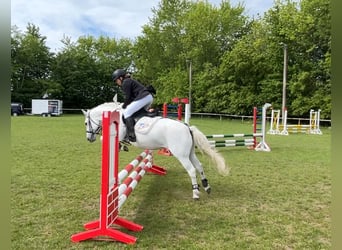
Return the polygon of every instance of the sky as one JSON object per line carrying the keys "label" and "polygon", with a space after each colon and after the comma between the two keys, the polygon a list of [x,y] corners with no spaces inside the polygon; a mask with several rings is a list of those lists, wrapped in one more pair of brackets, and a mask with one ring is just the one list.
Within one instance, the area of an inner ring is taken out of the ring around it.
{"label": "sky", "polygon": [[[81,0],[60,0],[56,1],[48,0],[11,0],[11,26],[16,25],[22,32],[26,31],[27,24],[31,23],[40,28],[40,34],[46,37],[46,44],[50,49],[51,52],[56,52],[63,47],[61,41],[65,36],[75,42],[79,37],[90,35],[97,38],[101,35],[117,39],[124,38],[129,38],[133,39],[142,34],[142,26],[149,23],[149,18],[153,16],[152,8],[158,8],[159,0]],[[245,13],[250,16],[255,16],[259,13],[261,15],[273,6],[273,0],[231,0],[231,5],[236,6],[240,1],[245,7]],[[209,0],[210,3],[219,6],[222,0]]]}

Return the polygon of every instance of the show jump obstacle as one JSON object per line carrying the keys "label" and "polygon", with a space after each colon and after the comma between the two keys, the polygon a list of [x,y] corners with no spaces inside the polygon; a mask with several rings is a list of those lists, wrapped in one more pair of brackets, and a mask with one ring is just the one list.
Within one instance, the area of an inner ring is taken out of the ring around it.
{"label": "show jump obstacle", "polygon": [[[256,107],[253,108],[253,133],[249,134],[243,134],[239,133],[235,134],[221,134],[209,135],[205,136],[209,139],[211,138],[215,140],[209,141],[212,147],[227,147],[246,146],[253,149],[257,151],[271,151],[270,147],[266,144],[266,113],[268,108],[271,107],[271,104],[267,103],[260,109]],[[232,138],[231,137],[238,138],[229,140],[228,139],[220,140],[216,139],[223,138]],[[260,138],[260,142],[257,141],[257,138]],[[261,117],[260,114],[258,111],[262,111],[261,112]],[[261,128],[257,126],[261,124]]]}
{"label": "show jump obstacle", "polygon": [[185,105],[185,123],[189,124],[190,114],[190,108],[189,99],[187,98],[182,98],[174,97],[171,101],[177,105],[172,105],[165,103],[163,105],[163,117],[173,116],[171,115],[173,114],[168,111],[176,110],[177,115],[177,120],[182,120],[183,104]]}
{"label": "show jump obstacle", "polygon": [[291,124],[287,124],[287,109],[285,109],[283,122],[280,125],[280,110],[272,110],[271,117],[270,130],[269,128],[268,134],[277,135],[289,135],[289,133],[299,133],[314,134],[321,135],[322,133],[320,129],[320,109],[317,111],[311,109],[310,112],[309,124],[300,124],[300,121],[297,125]]}
{"label": "show jump obstacle", "polygon": [[[165,102],[163,105],[163,117],[166,118],[172,116],[172,114],[170,114],[169,110],[177,110],[177,120],[181,121],[182,119],[183,105],[181,104],[185,104],[185,113],[184,122],[187,124],[189,124],[190,114],[190,108],[189,99],[187,98],[182,98],[174,97],[173,99],[172,97],[172,102],[178,104],[176,105],[169,105]],[[158,155],[159,154],[167,156],[172,156],[172,153],[168,150],[170,149],[162,148],[158,151]]]}
{"label": "show jump obstacle", "polygon": [[102,117],[102,161],[100,207],[100,215],[98,220],[92,221],[84,224],[85,231],[72,235],[71,240],[75,242],[96,238],[106,240],[110,239],[122,242],[128,244],[134,244],[138,238],[122,232],[112,227],[114,225],[120,226],[132,231],[141,231],[143,226],[125,219],[119,216],[119,211],[122,206],[135,188],[146,172],[151,172],[160,175],[166,175],[166,170],[153,164],[153,158],[152,151],[146,150],[139,155],[121,171],[118,171],[119,153],[119,142],[118,138],[119,120],[119,113],[106,111]]}

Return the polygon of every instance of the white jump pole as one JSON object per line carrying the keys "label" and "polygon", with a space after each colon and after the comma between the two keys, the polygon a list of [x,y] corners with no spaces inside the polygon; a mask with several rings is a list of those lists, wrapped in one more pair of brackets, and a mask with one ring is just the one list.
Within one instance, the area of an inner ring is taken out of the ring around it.
{"label": "white jump pole", "polygon": [[278,134],[280,133],[279,128],[280,112],[280,110],[276,110],[272,109],[271,118],[270,127],[270,131],[269,129],[268,134],[274,134],[272,135]]}
{"label": "white jump pole", "polygon": [[283,125],[283,129],[280,134],[283,135],[289,135],[287,128],[287,109],[285,109],[284,114]]}
{"label": "white jump pole", "polygon": [[268,108],[272,106],[270,103],[265,103],[262,109],[262,140],[255,148],[256,151],[264,151],[268,152],[272,150],[270,148],[267,144],[265,140],[266,136],[266,112]]}
{"label": "white jump pole", "polygon": [[191,117],[190,108],[190,104],[185,104],[185,116],[184,120],[185,118],[184,122],[189,125],[190,115]]}

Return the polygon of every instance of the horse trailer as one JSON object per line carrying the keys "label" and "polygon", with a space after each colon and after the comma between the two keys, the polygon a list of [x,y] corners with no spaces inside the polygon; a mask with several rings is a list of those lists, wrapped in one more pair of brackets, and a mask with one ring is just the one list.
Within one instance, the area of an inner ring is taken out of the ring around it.
{"label": "horse trailer", "polygon": [[46,116],[50,117],[51,116],[58,116],[62,114],[62,104],[63,104],[62,100],[50,99],[32,99],[32,111],[31,111],[33,115],[40,115],[45,117]]}

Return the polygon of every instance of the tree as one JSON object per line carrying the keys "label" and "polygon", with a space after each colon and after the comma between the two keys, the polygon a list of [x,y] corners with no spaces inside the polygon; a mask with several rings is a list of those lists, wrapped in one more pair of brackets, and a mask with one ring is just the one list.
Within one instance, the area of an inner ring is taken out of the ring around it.
{"label": "tree", "polygon": [[74,43],[70,42],[66,37],[63,41],[65,45],[63,49],[57,54],[53,68],[53,79],[63,86],[62,98],[65,106],[72,108],[90,108],[106,101],[111,101],[115,93],[119,93],[120,98],[122,96],[120,92],[112,81],[111,76],[112,72],[117,68],[123,68],[128,67],[132,60],[131,54],[132,48],[132,43],[126,39],[122,39],[118,41],[101,36],[97,39],[91,36],[86,37],[81,37]]}
{"label": "tree", "polygon": [[[138,37],[135,49],[135,60],[138,70],[138,76],[146,82],[153,83],[155,86],[158,94],[155,103],[160,104],[173,98],[176,91],[180,97],[188,96],[189,90],[187,60],[191,60],[193,68],[193,90],[194,94],[193,111],[198,111],[207,110],[202,101],[197,102],[196,98],[203,95],[203,84],[212,90],[222,93],[221,89],[211,88],[216,85],[215,77],[205,82],[200,82],[201,78],[205,80],[209,64],[211,68],[209,72],[214,72],[216,67],[220,66],[220,61],[223,51],[230,50],[234,47],[234,45],[249,29],[246,17],[242,15],[243,7],[239,6],[235,8],[231,7],[229,1],[222,1],[221,6],[217,8],[207,2],[202,1],[195,3],[190,1],[180,0],[174,0],[170,1],[162,0],[159,5],[159,9],[153,9],[154,15],[149,24],[143,27],[143,35]],[[169,85],[172,86],[173,91],[170,91]],[[173,76],[174,72],[179,75]]]}
{"label": "tree", "polygon": [[[301,1],[301,6],[297,2],[286,0],[288,1],[276,1],[275,6],[268,11],[264,17],[252,22],[251,31],[245,35],[237,42],[232,50],[226,51],[222,58],[220,72],[222,89],[227,90],[228,112],[236,114],[242,113],[246,115],[252,106],[260,106],[267,102],[272,103],[274,108],[281,108],[282,102],[283,58],[283,48],[285,43],[288,49],[287,92],[287,107],[291,116],[307,116],[310,109],[322,109],[322,117],[330,117],[331,108],[330,79],[330,42],[331,38],[330,29],[329,1]],[[217,98],[219,101],[220,93]]]}
{"label": "tree", "polygon": [[[220,72],[222,89],[225,89],[228,97],[225,112],[236,114],[252,114],[253,106],[261,106],[269,100],[265,100],[262,94],[265,83],[268,76],[272,71],[273,65],[267,60],[270,48],[268,44],[265,41],[265,31],[261,22],[253,21],[250,26],[251,27],[250,31],[239,40],[231,51],[226,51],[221,58]],[[272,96],[268,96],[268,98],[272,98]]]}
{"label": "tree", "polygon": [[293,98],[291,109],[294,115],[302,115],[304,112],[308,114],[310,109],[321,109],[321,117],[326,118],[330,117],[331,109],[331,74],[330,70],[331,62],[331,25],[330,0],[303,0],[300,5],[299,22],[297,26],[298,32],[296,39],[297,41],[296,51],[297,55],[296,68],[294,72],[291,85],[289,85],[289,91]]}
{"label": "tree", "polygon": [[[290,1],[280,1],[278,0],[273,8],[266,13],[264,20],[269,33],[267,40],[269,44],[278,44],[283,43],[287,44],[288,50],[287,106],[290,114],[296,116],[308,116],[310,109],[322,109],[322,118],[330,117],[331,109],[331,100],[330,65],[331,43],[331,21],[329,0],[303,0],[299,3]],[[274,61],[282,62],[282,52],[274,50],[274,54],[277,54]],[[278,72],[282,71],[278,62]]]}
{"label": "tree", "polygon": [[11,34],[11,60],[12,64],[11,89],[11,97],[12,101],[22,102],[26,106],[30,107],[32,98],[40,98],[47,92],[58,95],[61,89],[59,85],[52,81],[50,77],[50,69],[53,58],[53,53],[49,53],[49,49],[46,45],[46,37],[41,35],[39,32],[39,28],[33,24],[28,23],[25,33],[21,33],[15,26],[12,27]]}
{"label": "tree", "polygon": [[157,91],[154,104],[159,105],[170,100],[174,97],[187,97],[189,93],[189,60],[192,66],[192,112],[210,112],[238,114],[251,114],[253,106],[261,106],[266,102],[272,103],[273,108],[280,108],[282,103],[283,59],[283,48],[286,43],[288,50],[287,91],[286,96],[289,115],[306,117],[311,109],[321,109],[322,118],[330,118],[331,106],[331,84],[330,76],[331,54],[331,21],[329,0],[276,0],[273,7],[261,17],[251,19],[244,15],[244,7],[240,5],[232,7],[229,1],[223,0],[218,8],[205,1],[173,0],[162,0],[154,10],[149,23],[143,27],[143,34],[133,41],[126,39],[117,40],[106,37],[81,37],[74,44],[66,37],[64,41],[65,47],[56,55],[49,53],[45,45],[45,37],[40,36],[38,27],[29,25],[27,33],[23,34],[17,31],[12,30],[12,99],[17,101],[26,100],[41,95],[46,92],[63,99],[65,106],[72,108],[91,107],[106,101],[110,101],[115,93],[119,93],[119,100],[122,100],[121,92],[111,80],[111,74],[115,68],[133,68],[133,77],[146,84],[153,84]]}

